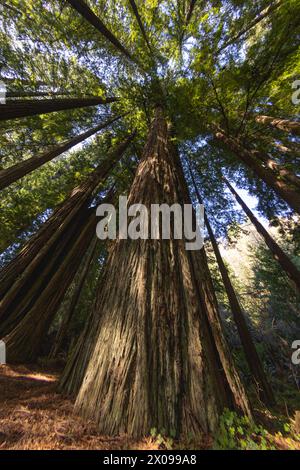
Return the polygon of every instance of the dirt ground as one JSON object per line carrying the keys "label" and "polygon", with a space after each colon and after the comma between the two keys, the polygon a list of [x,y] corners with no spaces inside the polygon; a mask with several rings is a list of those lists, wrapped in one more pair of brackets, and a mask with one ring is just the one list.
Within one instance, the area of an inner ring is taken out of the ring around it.
{"label": "dirt ground", "polygon": [[[72,449],[109,450],[126,449],[143,450],[158,449],[159,445],[154,439],[148,438],[141,441],[128,440],[127,436],[115,438],[107,437],[99,434],[92,423],[84,421],[73,413],[73,402],[57,393],[56,389],[59,373],[54,371],[44,371],[36,366],[0,366],[0,449],[29,450],[65,450]],[[209,441],[199,443],[199,448],[205,448],[209,447]]]}

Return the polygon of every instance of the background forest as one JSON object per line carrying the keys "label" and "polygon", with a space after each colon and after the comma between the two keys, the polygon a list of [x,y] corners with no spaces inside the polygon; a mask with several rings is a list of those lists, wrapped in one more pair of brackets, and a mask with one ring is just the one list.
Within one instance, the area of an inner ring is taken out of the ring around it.
{"label": "background forest", "polygon": [[[146,437],[130,423],[131,411],[119,420],[123,425],[99,424],[102,418],[96,415],[96,430],[84,429],[80,421],[64,423],[65,442],[50,433],[33,437],[38,418],[32,413],[18,438],[5,410],[0,411],[0,448],[98,448],[97,433],[117,435],[125,429],[129,440],[103,444],[115,447],[175,448],[300,449],[300,365],[292,362],[293,342],[300,339],[300,146],[300,4],[299,0],[209,0],[47,0],[0,0],[0,87],[7,102],[0,105],[0,335],[7,345],[8,366],[2,366],[0,384],[5,389],[4,400],[14,400],[22,394],[22,389],[14,388],[14,377],[40,373],[55,383],[46,393],[57,398],[56,419],[60,420],[59,407],[71,417],[74,398],[80,415],[90,418],[92,404],[85,403],[80,386],[93,367],[101,378],[101,368],[93,364],[92,345],[96,344],[97,310],[106,309],[99,299],[111,288],[112,296],[118,297],[113,266],[120,265],[120,275],[126,271],[112,241],[101,242],[95,238],[95,208],[100,201],[113,202],[120,195],[130,195],[133,199],[155,191],[146,178],[137,191],[138,176],[142,173],[152,142],[164,135],[164,125],[157,109],[162,109],[171,130],[168,138],[181,161],[174,164],[177,180],[186,185],[193,205],[203,201],[205,208],[205,249],[209,271],[203,283],[212,277],[213,287],[222,323],[236,369],[249,395],[255,421],[227,409],[221,414],[218,429],[197,440],[192,429],[182,437],[172,427],[151,425]],[[123,403],[116,392],[111,392],[116,403]],[[67,401],[57,395],[57,382]],[[74,439],[68,440],[74,426],[77,430]],[[87,390],[91,403],[96,392]],[[11,410],[21,403],[12,401]],[[165,283],[172,282],[166,272]],[[179,179],[182,170],[185,183]],[[49,425],[47,414],[42,419]]]}

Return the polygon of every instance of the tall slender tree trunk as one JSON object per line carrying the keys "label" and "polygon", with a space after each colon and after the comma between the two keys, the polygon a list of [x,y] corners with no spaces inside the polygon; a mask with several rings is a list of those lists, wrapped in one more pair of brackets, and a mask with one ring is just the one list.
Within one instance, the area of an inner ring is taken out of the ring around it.
{"label": "tall slender tree trunk", "polygon": [[269,116],[259,115],[260,116],[256,116],[255,121],[260,124],[269,125],[283,131],[299,136],[300,134],[300,122],[287,120],[273,117]]}
{"label": "tall slender tree trunk", "polygon": [[89,217],[88,204],[85,204],[79,212],[76,217],[73,218],[72,223],[51,246],[48,251],[45,250],[44,255],[39,261],[32,271],[28,273],[24,284],[15,289],[10,297],[10,301],[3,310],[0,326],[0,337],[5,336],[13,330],[25,316],[42,294],[55,274],[59,269],[65,258],[66,254],[75,242],[79,232],[82,231]]}
{"label": "tall slender tree trunk", "polygon": [[[214,296],[207,278],[207,266],[204,254],[199,251],[186,251],[185,240],[178,240],[171,236],[171,240],[159,239],[117,240],[109,256],[105,272],[109,279],[104,285],[95,307],[100,316],[96,340],[83,382],[76,400],[76,410],[86,417],[95,419],[101,432],[108,434],[117,434],[125,432],[133,436],[144,436],[154,427],[169,434],[195,435],[215,429],[224,407],[236,407],[249,413],[247,400],[223,336]],[[180,162],[169,141],[167,125],[161,109],[157,108],[155,118],[129,196],[128,204],[143,203],[149,211],[152,203],[183,204],[187,201],[186,191],[179,168]]]}
{"label": "tall slender tree trunk", "polygon": [[282,155],[283,153],[286,159],[288,159],[288,161],[295,161],[300,158],[300,151],[299,147],[294,144],[290,142],[286,145],[281,143],[279,143],[274,140],[273,139],[272,144]]}
{"label": "tall slender tree trunk", "polygon": [[81,142],[82,142],[90,137],[94,134],[110,125],[121,117],[119,116],[107,121],[69,140],[65,143],[60,145],[38,157],[33,157],[19,163],[9,168],[0,171],[0,190],[5,188],[14,182],[28,174],[37,168],[50,161],[73,147]]}
{"label": "tall slender tree trunk", "polygon": [[[97,339],[97,328],[100,320],[101,314],[97,308],[93,307],[90,312],[84,326],[83,330],[80,335],[72,352],[64,370],[60,378],[58,389],[61,393],[69,396],[76,397],[82,384],[90,358]],[[103,273],[104,269],[102,268],[97,288],[97,295],[94,304],[96,306],[102,294],[102,289],[105,284],[110,282],[109,274],[106,270],[106,278]]]}
{"label": "tall slender tree trunk", "polygon": [[233,153],[251,169],[253,170],[256,175],[260,178],[269,186],[297,212],[300,213],[300,193],[299,189],[280,178],[269,168],[263,166],[261,161],[258,160],[256,155],[249,150],[243,147],[241,143],[236,139],[229,137],[222,131],[218,130],[215,134],[216,138],[224,143],[231,152]]}
{"label": "tall slender tree trunk", "polygon": [[283,4],[282,0],[275,0],[273,3],[259,13],[258,16],[253,19],[245,28],[241,29],[241,31],[232,38],[229,38],[227,42],[223,45],[221,47],[217,52],[219,53],[223,50],[227,48],[227,47],[236,43],[240,38],[246,34],[254,27],[271,14]]}
{"label": "tall slender tree trunk", "polygon": [[26,362],[34,362],[37,358],[40,352],[42,343],[53,320],[60,306],[66,292],[73,280],[83,258],[93,238],[96,237],[96,217],[93,209],[88,209],[89,214],[88,219],[81,232],[75,234],[65,254],[63,261],[39,297],[19,323],[4,339],[6,346],[7,358],[7,362],[11,363]]}
{"label": "tall slender tree trunk", "polygon": [[281,165],[277,163],[266,154],[262,154],[260,151],[254,150],[248,150],[252,153],[253,157],[258,159],[262,161],[265,167],[273,171],[279,179],[283,179],[285,180],[299,190],[300,190],[300,178],[292,172],[287,169]]}
{"label": "tall slender tree trunk", "polygon": [[259,233],[263,238],[265,242],[270,249],[272,253],[274,258],[281,266],[291,280],[294,286],[300,291],[300,271],[283,251],[260,222],[256,218],[253,213],[242,199],[224,176],[224,181],[244,211]]}
{"label": "tall slender tree trunk", "polygon": [[[205,222],[220,271],[233,316],[238,332],[245,355],[247,361],[255,383],[257,387],[260,398],[266,405],[273,405],[275,401],[272,389],[268,381],[254,343],[245,318],[240,305],[222,257],[215,237],[207,216],[205,212]],[[189,172],[199,204],[203,204],[203,202],[194,177],[191,167],[189,162]]]}
{"label": "tall slender tree trunk", "polygon": [[152,57],[153,52],[146,33],[143,23],[139,14],[139,13],[135,0],[129,0],[130,5],[137,21],[142,34],[151,55]]}
{"label": "tall slender tree trunk", "polygon": [[71,93],[63,90],[55,92],[47,91],[49,92],[35,91],[29,91],[19,90],[17,91],[9,91],[6,93],[6,97],[9,98],[17,98],[42,97],[46,97],[50,98],[54,96],[69,96],[73,94]]}
{"label": "tall slender tree trunk", "polygon": [[91,264],[94,258],[98,242],[96,237],[93,242],[91,247],[90,252],[87,256],[81,270],[77,285],[76,285],[72,296],[71,301],[64,314],[61,324],[59,328],[51,350],[49,356],[51,358],[55,358],[57,355],[61,347],[72,319],[82,291]]}
{"label": "tall slender tree trunk", "polygon": [[34,100],[14,100],[1,105],[0,110],[0,121],[50,113],[59,111],[93,106],[112,103],[118,99],[114,98],[106,98],[95,97],[91,98],[70,98]]}
{"label": "tall slender tree trunk", "polygon": [[68,3],[87,21],[103,35],[112,45],[129,59],[134,60],[129,52],[111,32],[105,25],[99,17],[98,18],[84,0],[67,0]]}
{"label": "tall slender tree trunk", "polygon": [[86,371],[90,357],[92,353],[95,340],[95,335],[96,319],[93,311],[91,311],[81,334],[80,335],[72,352],[60,379],[58,387],[59,392],[72,397],[76,397],[82,384]]}
{"label": "tall slender tree trunk", "polygon": [[14,317],[21,310],[32,294],[31,290],[40,287],[43,278],[39,275],[44,265],[48,266],[51,261],[53,253],[53,249],[61,250],[66,240],[67,234],[73,234],[72,229],[75,221],[81,218],[81,213],[85,206],[91,199],[94,191],[107,177],[110,171],[123,154],[128,147],[135,134],[132,134],[110,152],[108,156],[86,179],[81,185],[74,189],[66,200],[53,214],[48,220],[39,230],[27,243],[14,260],[4,267],[0,273],[0,293],[1,297],[0,306],[0,316],[1,324],[14,313]]}

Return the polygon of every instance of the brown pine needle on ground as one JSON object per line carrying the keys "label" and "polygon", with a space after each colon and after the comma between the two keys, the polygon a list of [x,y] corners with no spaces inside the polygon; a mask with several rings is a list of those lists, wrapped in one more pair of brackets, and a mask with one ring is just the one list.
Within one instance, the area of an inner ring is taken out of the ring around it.
{"label": "brown pine needle on ground", "polygon": [[[73,449],[108,450],[132,449],[137,450],[155,450],[161,448],[161,444],[153,438],[146,438],[140,441],[136,441],[124,436],[114,438],[100,435],[93,424],[85,421],[73,413],[73,405],[72,401],[56,392],[59,371],[44,371],[38,366],[0,366],[0,450],[8,449],[35,450],[69,450]],[[199,448],[207,448],[211,443],[208,439],[198,443]]]}
{"label": "brown pine needle on ground", "polygon": [[[126,436],[112,437],[100,435],[92,422],[87,422],[73,413],[73,401],[56,392],[57,383],[61,370],[47,369],[35,365],[17,366],[0,365],[0,450],[79,450],[83,449],[96,450],[154,450],[167,448],[166,442],[162,442],[156,437],[149,437],[139,441],[131,439]],[[290,436],[281,436],[273,430],[269,430],[268,440],[277,450],[292,449],[300,449],[300,443],[296,441]],[[212,437],[204,436],[196,443],[173,442],[172,449],[210,449],[213,445]],[[270,429],[274,427],[271,423],[277,420],[276,416],[266,416],[260,414],[259,420]]]}

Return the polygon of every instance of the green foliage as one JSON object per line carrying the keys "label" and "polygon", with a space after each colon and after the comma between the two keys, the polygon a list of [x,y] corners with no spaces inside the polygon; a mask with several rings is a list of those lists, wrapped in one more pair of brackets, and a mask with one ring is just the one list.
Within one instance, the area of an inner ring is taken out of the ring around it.
{"label": "green foliage", "polygon": [[[267,247],[262,243],[253,249],[253,259],[255,260],[254,271],[255,274],[254,283],[255,290],[264,291],[265,295],[265,302],[268,309],[272,312],[273,318],[275,317],[277,321],[282,320],[289,321],[293,321],[300,310],[300,297],[288,277],[283,271],[278,263],[273,257]],[[292,222],[292,229],[280,237],[280,243],[282,247],[289,255],[294,264],[300,268],[299,253],[300,253],[298,243],[293,240],[295,236],[295,226]]]}
{"label": "green foliage", "polygon": [[0,212],[0,250],[3,250],[13,242],[22,243],[27,236],[26,231],[30,229],[32,223],[40,216],[44,220],[55,207],[64,200],[67,194],[76,186],[92,171],[93,167],[103,159],[107,150],[107,146],[105,142],[105,135],[96,138],[90,145],[78,151],[74,151],[60,157],[44,165],[36,172],[31,173],[15,183],[5,190],[1,191]]}
{"label": "green foliage", "polygon": [[[280,224],[293,219],[286,204],[229,151],[214,138],[214,126],[218,125],[239,139],[245,146],[262,152],[293,173],[300,174],[299,141],[285,132],[257,124],[253,116],[258,113],[295,120],[300,109],[291,102],[292,82],[300,77],[298,32],[299,0],[281,0],[279,7],[259,20],[269,6],[277,4],[279,0],[226,0],[197,1],[191,18],[187,21],[189,1],[165,0],[135,0],[149,43],[148,47],[127,0],[88,0],[89,5],[134,58],[132,63],[86,21],[66,1],[28,0],[13,0],[5,3],[0,20],[0,76],[13,94],[47,93],[51,99],[57,93],[67,97],[100,96],[117,96],[119,100],[109,106],[72,110],[0,123],[0,170],[32,157],[37,157],[50,148],[95,125],[109,116],[126,113],[119,122],[78,148],[59,157],[18,181],[1,193],[0,237],[1,263],[7,262],[65,198],[71,189],[81,182],[106,155],[109,147],[127,132],[137,129],[134,144],[112,172],[104,189],[115,185],[118,193],[127,193],[144,145],[155,104],[163,104],[173,125],[192,199],[197,203],[187,168],[187,161],[192,159],[195,178],[216,236],[220,240],[235,244],[245,218],[223,185],[222,174],[256,198],[258,212],[267,219]],[[278,357],[273,358],[276,347],[283,355],[286,370],[288,346],[279,344],[290,341],[289,322],[294,332],[299,324],[299,300],[287,279],[264,246],[260,245],[253,252],[253,265],[244,278],[230,274],[250,324],[264,364],[275,376]],[[227,415],[222,422],[221,444],[235,448],[265,446],[263,431],[237,417]],[[96,263],[83,293],[72,328],[75,336],[84,322],[90,308],[101,263]],[[281,244],[299,266],[299,232],[283,230]],[[230,310],[214,257],[209,253],[211,270],[219,301],[226,316]],[[232,320],[227,317],[226,321],[236,356],[246,376],[248,372],[235,333]],[[272,328],[273,319],[277,326],[281,320],[284,324],[276,336]],[[163,431],[158,438],[165,445]]]}
{"label": "green foliage", "polygon": [[[296,21],[299,4],[296,0],[288,0],[265,19],[247,30],[253,22],[269,5],[269,1],[245,2],[211,0],[207,2],[197,1],[192,15],[186,24],[189,2],[147,0],[136,2],[150,46],[150,52],[127,0],[92,0],[88,4],[118,39],[131,53],[138,64],[132,64],[66,2],[58,2],[14,0],[4,7],[0,25],[0,76],[8,85],[9,91],[22,92],[68,93],[72,96],[95,95],[117,95],[120,99],[106,110],[110,113],[129,113],[122,119],[122,125],[114,125],[115,133],[137,128],[136,148],[141,150],[152,115],[153,104],[159,102],[164,104],[176,129],[176,138],[184,156],[187,149],[196,161],[207,206],[212,208],[211,215],[216,221],[216,232],[223,235],[229,222],[240,221],[241,216],[231,206],[220,181],[222,171],[226,168],[226,173],[258,198],[259,209],[267,218],[282,214],[287,208],[235,158],[217,144],[212,137],[211,125],[216,123],[244,139],[247,144],[266,149],[294,172],[299,171],[299,161],[285,158],[278,149],[278,145],[289,148],[293,143],[286,134],[270,129],[261,130],[251,117],[251,112],[273,113],[277,116],[291,118],[298,110],[291,102],[291,81],[299,76],[299,48],[295,39]],[[103,117],[98,108],[90,108],[44,115],[0,124],[1,167],[5,168],[32,156],[37,156],[47,148],[65,140],[96,123]],[[16,198],[25,202],[21,205],[13,203],[19,213],[11,215],[11,200],[4,201],[3,207],[10,207],[3,217],[24,228],[33,223],[39,212],[50,209],[60,201],[54,197],[52,202],[43,201],[35,212],[30,209],[24,224],[20,212],[29,204],[19,185],[14,187]],[[44,183],[42,170],[37,170],[35,180],[42,178],[34,197],[42,201]],[[2,248],[13,242],[17,231],[10,229],[3,234]],[[75,187],[77,170],[69,175]],[[23,179],[25,188],[32,180]],[[55,161],[58,172],[61,158]],[[238,36],[245,29],[247,34]],[[86,146],[87,162],[89,150]]]}
{"label": "green foliage", "polygon": [[216,435],[214,445],[214,449],[221,450],[271,450],[275,449],[268,440],[268,433],[261,425],[257,425],[245,416],[239,416],[234,412],[226,409],[223,413],[220,419],[219,429]]}

